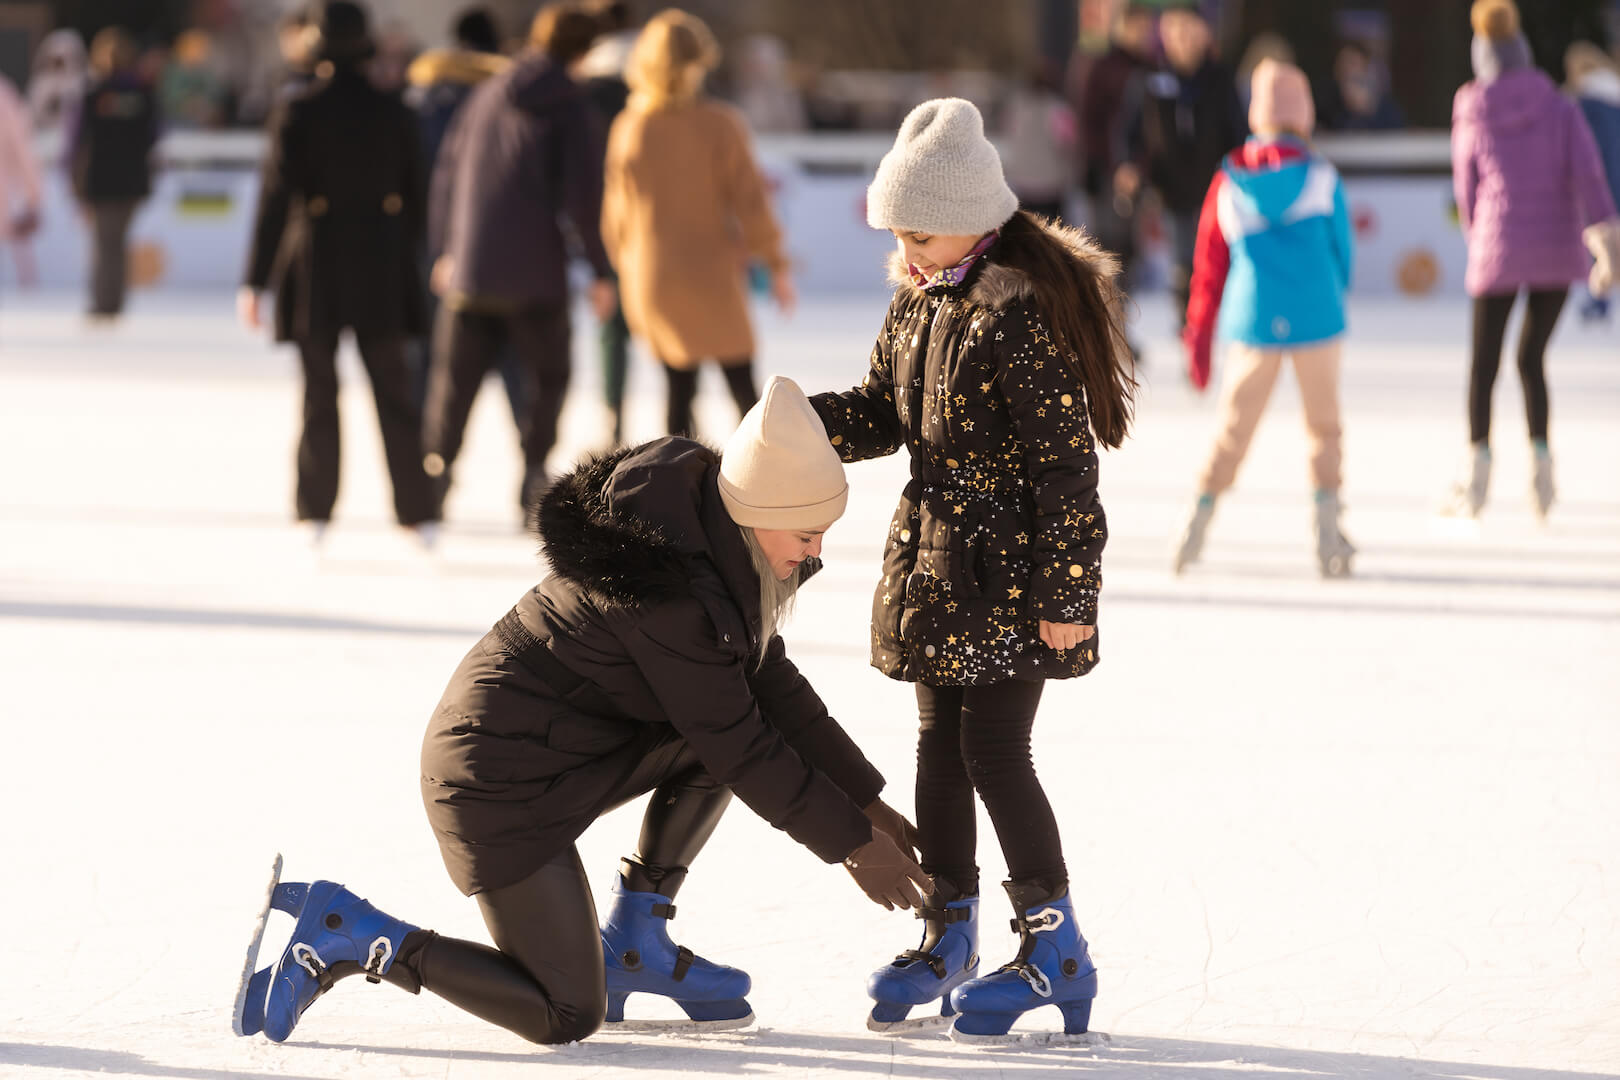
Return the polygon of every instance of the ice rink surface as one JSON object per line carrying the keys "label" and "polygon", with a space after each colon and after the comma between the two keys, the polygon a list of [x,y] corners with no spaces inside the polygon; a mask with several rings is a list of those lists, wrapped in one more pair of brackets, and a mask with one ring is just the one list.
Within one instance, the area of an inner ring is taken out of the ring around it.
{"label": "ice rink surface", "polygon": [[[92,1074],[169,1078],[817,1076],[1222,1078],[1415,1077],[1516,1080],[1620,1075],[1620,328],[1587,329],[1567,310],[1549,362],[1560,500],[1544,528],[1528,512],[1528,447],[1510,351],[1498,389],[1494,499],[1477,525],[1433,514],[1462,456],[1467,312],[1462,302],[1356,304],[1345,366],[1347,532],[1361,548],[1353,581],[1318,581],[1311,555],[1304,440],[1292,377],[1285,377],[1234,494],[1222,501],[1204,563],[1178,581],[1167,573],[1168,545],[1208,442],[1215,402],[1185,387],[1161,302],[1145,301],[1138,326],[1150,349],[1136,438],[1102,462],[1110,532],[1101,615],[1105,662],[1089,678],[1049,686],[1036,729],[1037,765],[1062,822],[1077,911],[1102,975],[1092,1026],[1113,1036],[1103,1049],[979,1050],[934,1036],[893,1041],[864,1031],[866,973],[915,941],[916,923],[869,904],[850,881],[735,804],[681,894],[676,940],[753,973],[756,1030],[709,1038],[604,1035],[568,1048],[535,1048],[438,1000],[349,979],[311,1009],[287,1046],[229,1033],[234,982],[273,853],[286,852],[288,880],[333,877],[410,922],[483,940],[477,908],[449,884],[419,802],[416,765],[422,728],[458,658],[541,573],[516,520],[517,448],[497,387],[481,397],[440,552],[425,558],[390,525],[374,417],[354,360],[346,360],[344,488],[327,551],[315,558],[289,525],[298,387],[294,357],[235,326],[229,296],[139,297],[123,326],[87,327],[74,298],[9,296],[0,312],[0,675],[5,700],[0,798],[0,1077],[38,1080]],[[853,498],[787,636],[790,652],[910,808],[914,714],[909,690],[865,666],[866,621],[880,543],[906,464],[891,458],[851,469]],[[792,320],[762,315],[762,371],[790,374],[813,392],[860,379],[885,297],[808,300]],[[594,336],[582,321],[558,467],[597,441]],[[581,842],[600,899],[635,836],[636,809],[600,821]],[[1000,851],[982,823],[987,968],[1011,957]],[[641,356],[632,372],[631,436],[659,433],[662,376]],[[709,438],[723,439],[735,417],[711,372],[699,408]],[[291,924],[274,915],[264,953],[273,960]],[[1055,1028],[1050,1008],[1014,1030]],[[632,997],[631,1015],[656,1015],[659,1003]]]}

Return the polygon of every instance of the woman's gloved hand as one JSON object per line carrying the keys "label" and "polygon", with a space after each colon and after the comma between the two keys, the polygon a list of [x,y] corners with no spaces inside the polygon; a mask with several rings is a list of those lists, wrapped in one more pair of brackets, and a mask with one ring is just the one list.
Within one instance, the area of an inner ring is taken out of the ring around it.
{"label": "woman's gloved hand", "polygon": [[901,850],[908,856],[915,859],[918,840],[916,827],[902,814],[891,807],[880,798],[864,808],[864,813],[872,824],[875,832],[880,831],[888,835]]}
{"label": "woman's gloved hand", "polygon": [[845,858],[844,865],[864,893],[876,903],[892,911],[896,906],[904,910],[921,905],[921,896],[933,891],[933,882],[923,870],[897,846],[887,833],[874,827],[872,839]]}

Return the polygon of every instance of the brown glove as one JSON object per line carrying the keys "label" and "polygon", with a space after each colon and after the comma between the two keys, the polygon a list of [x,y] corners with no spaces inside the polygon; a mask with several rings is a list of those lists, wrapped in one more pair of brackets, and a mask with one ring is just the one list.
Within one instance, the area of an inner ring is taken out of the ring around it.
{"label": "brown glove", "polygon": [[891,807],[880,798],[864,808],[864,812],[870,821],[875,831],[887,834],[906,855],[915,859],[918,840],[916,827],[902,814]]}
{"label": "brown glove", "polygon": [[906,909],[921,905],[921,896],[933,890],[933,882],[925,872],[896,845],[886,832],[874,828],[872,840],[858,848],[844,860],[844,864],[858,885],[869,898],[889,910],[895,907]]}

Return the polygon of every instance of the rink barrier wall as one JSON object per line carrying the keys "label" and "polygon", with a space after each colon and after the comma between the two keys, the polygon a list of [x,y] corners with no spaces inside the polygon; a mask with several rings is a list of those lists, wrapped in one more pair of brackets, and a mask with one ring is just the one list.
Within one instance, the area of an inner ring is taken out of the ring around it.
{"label": "rink barrier wall", "polygon": [[[1407,132],[1390,134],[1322,137],[1314,144],[1344,174],[1358,245],[1353,290],[1365,295],[1461,296],[1465,255],[1452,200],[1448,135],[1444,132]],[[159,143],[153,196],[139,210],[132,227],[132,280],[137,287],[222,290],[238,284],[246,259],[265,137],[256,131],[170,133]],[[865,225],[865,187],[892,138],[882,133],[759,136],[756,151],[773,190],[802,292],[847,293],[882,289],[889,238]],[[52,289],[82,287],[88,270],[88,237],[61,164],[60,139],[42,136],[36,145],[46,174],[42,228],[28,246],[14,246],[0,262],[0,282],[10,289],[24,276]],[[1158,229],[1145,229],[1144,282],[1162,281],[1163,245]],[[1082,222],[1087,217],[1083,198],[1071,204],[1071,215]]]}

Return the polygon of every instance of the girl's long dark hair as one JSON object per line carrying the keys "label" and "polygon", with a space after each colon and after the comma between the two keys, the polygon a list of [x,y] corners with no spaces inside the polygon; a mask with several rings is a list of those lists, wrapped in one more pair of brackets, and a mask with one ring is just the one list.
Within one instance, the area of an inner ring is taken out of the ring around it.
{"label": "girl's long dark hair", "polygon": [[1080,258],[1067,243],[1050,233],[1042,219],[1020,209],[1002,228],[992,259],[1026,273],[1033,283],[1036,307],[1048,321],[1069,366],[1086,393],[1094,435],[1103,446],[1117,449],[1127,436],[1134,411],[1134,401],[1138,383],[1134,373],[1134,361],[1124,330],[1125,299],[1117,284],[1117,260],[1099,248]]}

